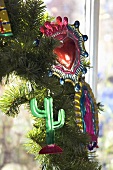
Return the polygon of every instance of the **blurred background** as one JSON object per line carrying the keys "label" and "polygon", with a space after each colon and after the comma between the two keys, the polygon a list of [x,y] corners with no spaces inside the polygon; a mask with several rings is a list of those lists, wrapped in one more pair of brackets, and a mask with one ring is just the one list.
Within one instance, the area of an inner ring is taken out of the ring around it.
{"label": "blurred background", "polygon": [[[113,170],[113,122],[113,64],[113,60],[112,58],[113,48],[113,1],[112,0],[100,0],[99,20],[98,37],[98,41],[96,50],[98,55],[92,57],[96,57],[96,61],[91,64],[97,65],[97,70],[92,70],[97,72],[96,82],[97,84],[97,92],[96,96],[97,102],[101,102],[104,106],[104,112],[99,114],[99,124],[100,128],[99,137],[99,148],[97,152],[98,158],[102,166],[102,170]],[[11,118],[6,116],[2,113],[0,116],[0,170],[37,170],[41,168],[37,161],[35,161],[33,156],[27,153],[23,145],[27,139],[26,136],[27,131],[31,129],[32,127],[31,117],[27,110],[22,105],[20,115],[16,118]],[[80,20],[80,32],[84,34],[86,33],[89,25],[86,25],[86,15],[87,5],[86,0],[44,0],[47,7],[47,12],[52,16],[56,17],[60,15],[62,17],[67,16],[69,19],[69,24],[73,24],[75,20]],[[0,92],[2,96],[4,89],[4,87],[1,87]],[[92,11],[95,15],[97,11],[96,10]],[[90,47],[87,48],[87,43],[86,45],[86,50],[88,51]],[[89,0],[89,4],[95,0]],[[90,16],[90,11],[89,14]]]}

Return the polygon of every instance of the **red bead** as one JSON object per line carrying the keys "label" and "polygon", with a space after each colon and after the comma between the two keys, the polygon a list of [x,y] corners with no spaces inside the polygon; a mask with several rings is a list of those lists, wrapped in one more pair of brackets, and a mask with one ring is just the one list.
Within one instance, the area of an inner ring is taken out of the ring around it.
{"label": "red bead", "polygon": [[66,17],[64,17],[64,22],[63,23],[64,25],[68,25],[68,18]]}
{"label": "red bead", "polygon": [[56,19],[56,23],[59,25],[62,25],[62,19],[59,15]]}

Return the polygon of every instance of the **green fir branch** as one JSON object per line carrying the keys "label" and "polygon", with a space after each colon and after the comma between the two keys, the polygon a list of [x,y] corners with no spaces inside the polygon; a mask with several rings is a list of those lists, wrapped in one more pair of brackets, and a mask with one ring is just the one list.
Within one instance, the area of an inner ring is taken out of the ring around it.
{"label": "green fir branch", "polygon": [[39,29],[42,24],[44,19],[44,15],[45,9],[46,8],[43,1],[41,0],[26,0],[24,3],[23,0],[16,1],[14,0],[10,0],[10,2],[6,0],[5,0],[5,4],[7,9],[10,20],[13,33],[14,37],[24,36],[25,35],[29,37],[29,35],[34,36],[34,39],[37,35],[41,35]]}
{"label": "green fir branch", "polygon": [[0,105],[1,111],[5,113],[6,115],[13,116],[17,115],[19,111],[19,106],[22,104],[27,102],[26,95],[25,97],[24,90],[25,90],[24,87],[17,87],[11,86],[13,87],[8,90],[4,92],[6,93],[1,97],[0,101]]}
{"label": "green fir branch", "polygon": [[42,99],[44,96],[46,89],[41,89],[39,90],[35,84],[32,84],[32,87],[30,87],[31,85],[31,83],[24,80],[22,81],[21,79],[20,83],[19,83],[14,86],[15,85],[10,86],[7,90],[6,89],[4,94],[1,98],[0,101],[0,105],[1,111],[5,113],[6,115],[11,116],[16,116],[19,112],[19,107],[23,104],[28,104],[29,107],[29,102],[32,98],[37,97],[37,100],[38,98],[39,102],[42,102]]}
{"label": "green fir branch", "polygon": [[[44,15],[45,10],[45,6],[42,0],[27,0],[26,3],[23,3],[23,0],[17,1],[12,0],[9,2],[10,1],[5,1],[5,3],[8,13],[11,24],[13,35],[12,37],[1,37],[0,40],[0,65],[3,67],[0,67],[0,81],[1,81],[3,77],[8,76],[14,72],[18,75],[25,77],[23,78],[32,79],[32,78],[36,79],[40,76],[40,72],[44,74],[42,71],[45,71],[46,67],[49,68],[55,58],[55,55],[53,55],[53,50],[55,46],[56,42],[56,41],[50,38],[42,38],[42,34],[40,31],[40,27],[44,21],[47,16],[48,15]],[[39,47],[35,47],[33,43],[38,36],[39,41],[41,39],[41,43],[40,43]],[[48,60],[46,63],[46,59]]]}

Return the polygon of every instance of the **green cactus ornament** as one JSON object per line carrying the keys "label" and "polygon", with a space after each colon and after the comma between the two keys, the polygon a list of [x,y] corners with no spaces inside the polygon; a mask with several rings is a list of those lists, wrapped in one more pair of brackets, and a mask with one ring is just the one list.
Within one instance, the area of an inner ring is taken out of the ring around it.
{"label": "green cactus ornament", "polygon": [[30,102],[30,106],[32,114],[36,117],[41,118],[45,118],[46,120],[46,138],[47,146],[43,147],[39,152],[39,154],[51,154],[62,153],[62,149],[60,147],[56,145],[54,139],[55,133],[55,129],[59,129],[60,128],[64,125],[65,119],[65,111],[62,109],[59,110],[58,115],[58,121],[54,121],[53,118],[53,98],[49,96],[45,98],[44,99],[44,110],[40,110],[37,105],[37,101],[36,98],[33,98]]}

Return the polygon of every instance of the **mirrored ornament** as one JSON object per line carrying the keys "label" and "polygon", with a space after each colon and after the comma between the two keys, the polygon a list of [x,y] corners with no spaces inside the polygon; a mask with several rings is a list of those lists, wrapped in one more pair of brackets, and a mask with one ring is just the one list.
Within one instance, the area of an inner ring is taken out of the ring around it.
{"label": "mirrored ornament", "polygon": [[74,27],[77,28],[79,28],[80,24],[80,22],[79,21],[75,21],[74,23]]}
{"label": "mirrored ornament", "polygon": [[65,82],[63,78],[60,78],[60,84],[63,85],[64,85]]}
{"label": "mirrored ornament", "polygon": [[38,46],[40,42],[40,40],[36,39],[35,40],[33,43],[34,46],[37,47],[38,47]]}
{"label": "mirrored ornament", "polygon": [[88,36],[86,35],[84,35],[82,36],[84,41],[87,41],[88,40]]}
{"label": "mirrored ornament", "polygon": [[51,77],[52,77],[53,73],[52,71],[49,71],[48,76]]}
{"label": "mirrored ornament", "polygon": [[[82,74],[83,70],[84,67],[83,62],[88,55],[87,51],[86,53],[84,42],[87,38],[87,36],[86,35],[82,35],[79,29],[80,22],[78,21],[74,21],[76,22],[72,25],[68,24],[68,19],[69,18],[65,17],[63,19],[59,16],[58,15],[55,22],[46,21],[43,26],[40,27],[40,30],[45,36],[55,38],[53,39],[59,40],[60,44],[56,47],[54,48],[53,53],[56,54],[56,61],[54,65],[52,67],[53,74],[61,78],[63,77],[64,81],[63,82],[69,81],[70,82],[74,85],[76,84],[79,74]],[[62,82],[62,79],[59,81]]]}
{"label": "mirrored ornament", "polygon": [[80,88],[80,84],[78,82],[75,86],[75,91],[78,92],[79,92]]}

